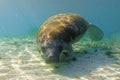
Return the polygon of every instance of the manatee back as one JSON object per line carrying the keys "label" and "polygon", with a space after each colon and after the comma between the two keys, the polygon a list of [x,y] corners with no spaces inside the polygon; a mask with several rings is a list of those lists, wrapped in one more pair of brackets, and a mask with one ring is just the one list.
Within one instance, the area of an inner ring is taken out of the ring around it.
{"label": "manatee back", "polygon": [[54,39],[63,40],[63,41],[68,43],[74,41],[80,37],[86,32],[88,24],[89,23],[80,16],[81,15],[70,13],[62,13],[64,14],[59,14],[51,17],[46,20],[42,25],[40,28],[40,30],[38,32],[37,39],[37,43],[41,43],[48,42],[51,40],[52,41]]}

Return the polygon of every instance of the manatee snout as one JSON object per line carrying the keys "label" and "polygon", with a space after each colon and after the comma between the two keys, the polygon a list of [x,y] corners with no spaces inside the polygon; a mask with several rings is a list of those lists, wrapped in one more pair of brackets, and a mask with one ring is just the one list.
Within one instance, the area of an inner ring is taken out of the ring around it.
{"label": "manatee snout", "polygon": [[49,45],[51,46],[47,45],[47,47],[42,47],[41,49],[44,55],[45,62],[48,63],[58,63],[60,60],[60,53],[62,52],[62,48],[63,47],[59,46]]}

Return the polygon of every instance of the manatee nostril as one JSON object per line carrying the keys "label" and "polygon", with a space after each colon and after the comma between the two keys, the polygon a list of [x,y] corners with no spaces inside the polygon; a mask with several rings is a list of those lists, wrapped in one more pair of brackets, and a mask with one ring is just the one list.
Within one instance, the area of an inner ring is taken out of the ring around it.
{"label": "manatee nostril", "polygon": [[48,56],[45,60],[46,63],[58,63],[59,62],[59,58],[58,58],[54,56]]}

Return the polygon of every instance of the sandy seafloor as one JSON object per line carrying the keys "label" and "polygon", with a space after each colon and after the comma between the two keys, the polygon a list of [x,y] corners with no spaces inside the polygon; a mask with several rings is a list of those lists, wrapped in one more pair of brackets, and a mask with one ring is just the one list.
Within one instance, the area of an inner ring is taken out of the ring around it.
{"label": "sandy seafloor", "polygon": [[1,37],[0,40],[0,80],[120,80],[120,38],[106,39],[103,40],[98,42],[93,42],[87,39],[84,39],[78,42],[73,45],[77,57],[77,61],[64,62],[59,65],[58,68],[45,64],[43,58],[42,60],[41,55],[37,50],[36,45],[35,38],[25,37],[20,38],[14,37],[13,38]]}

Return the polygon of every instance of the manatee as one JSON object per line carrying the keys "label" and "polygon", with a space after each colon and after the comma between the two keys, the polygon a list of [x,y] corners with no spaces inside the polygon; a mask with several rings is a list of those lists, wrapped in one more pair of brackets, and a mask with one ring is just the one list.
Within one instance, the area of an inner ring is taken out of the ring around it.
{"label": "manatee", "polygon": [[75,54],[72,47],[72,44],[76,42],[81,39],[83,35],[87,32],[92,40],[98,41],[102,39],[103,37],[103,31],[97,27],[98,26],[92,24],[88,22],[82,17],[78,14],[74,13],[60,13],[62,14],[58,14],[51,17],[46,20],[41,26],[38,32],[36,42],[37,42],[37,46],[38,50],[42,51],[46,63],[56,63],[60,62],[60,56],[62,52],[63,51],[65,50],[69,52],[68,56],[67,54],[66,57],[66,61],[68,61],[76,58]]}

